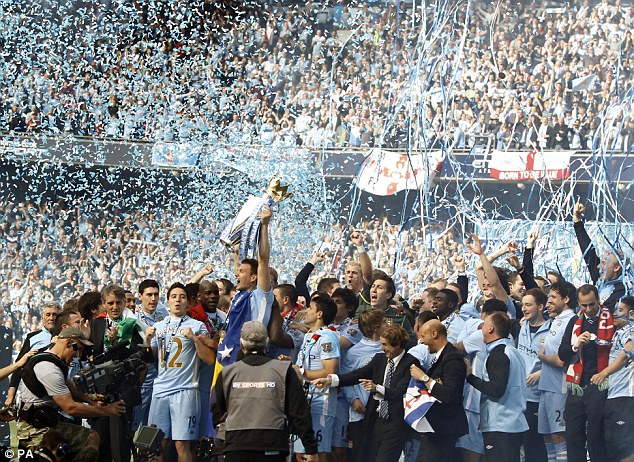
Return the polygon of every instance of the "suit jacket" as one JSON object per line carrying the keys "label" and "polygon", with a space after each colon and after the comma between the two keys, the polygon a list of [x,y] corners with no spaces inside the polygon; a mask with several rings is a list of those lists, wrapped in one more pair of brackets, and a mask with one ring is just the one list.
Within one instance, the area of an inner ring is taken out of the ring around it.
{"label": "suit jacket", "polygon": [[[393,420],[397,422],[402,422],[405,426],[404,417],[403,397],[407,390],[410,378],[410,366],[413,365],[420,367],[418,360],[406,352],[396,367],[391,382],[390,387],[385,389],[385,398],[389,404],[389,413]],[[367,365],[356,370],[339,376],[339,386],[348,386],[358,384],[359,379],[370,379],[376,384],[383,385],[384,378],[388,361],[384,353],[377,353]],[[380,402],[370,395],[365,414],[366,418],[375,419],[378,415],[377,409]]]}
{"label": "suit jacket", "polygon": [[464,355],[454,347],[451,343],[447,343],[438,358],[427,372],[427,375],[436,381],[430,394],[438,400],[427,412],[426,417],[436,434],[461,436],[468,433],[468,425],[463,405],[463,392],[466,375],[466,365],[464,361]]}
{"label": "suit jacket", "polygon": [[[90,340],[93,344],[92,351],[95,356],[104,352],[104,341],[107,323],[107,318],[96,318],[91,321],[91,331]],[[130,342],[130,347],[123,350],[113,359],[120,360],[126,359],[128,357],[139,349],[137,345],[144,343],[143,339],[138,332],[135,331]]]}
{"label": "suit jacket", "polygon": [[[93,355],[95,356],[104,352],[104,339],[107,323],[107,318],[96,318],[91,321],[91,331],[90,340],[93,344]],[[140,349],[138,345],[143,343],[143,340],[138,332],[135,331],[130,342],[129,348],[124,348],[118,352],[115,356],[109,359],[118,360],[125,360]],[[120,396],[125,401],[127,406],[131,409],[135,406],[141,403],[141,397],[140,386],[144,378],[143,374],[139,379],[139,383]],[[104,418],[93,418],[97,420]]]}

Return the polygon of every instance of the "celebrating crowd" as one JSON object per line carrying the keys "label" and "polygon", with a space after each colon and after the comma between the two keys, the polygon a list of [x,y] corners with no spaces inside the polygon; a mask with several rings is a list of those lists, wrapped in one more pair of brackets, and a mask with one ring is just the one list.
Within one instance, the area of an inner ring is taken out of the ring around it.
{"label": "celebrating crowd", "polygon": [[[228,461],[283,461],[290,452],[299,460],[350,462],[443,461],[549,461],[634,461],[634,450],[629,439],[634,430],[634,297],[624,275],[632,257],[618,243],[599,253],[585,227],[583,204],[574,205],[573,231],[591,283],[566,280],[574,272],[537,274],[539,228],[500,246],[490,254],[475,233],[465,242],[446,224],[399,226],[382,217],[357,223],[338,223],[303,240],[287,228],[269,226],[278,217],[266,206],[260,211],[256,258],[241,260],[217,243],[222,224],[193,210],[134,210],[115,201],[106,204],[1,201],[0,214],[1,380],[9,378],[0,421],[16,420],[19,447],[37,452],[41,460],[130,461],[135,437],[152,426],[161,444],[142,456],[178,462],[224,457]],[[574,1],[559,9],[530,2],[475,2],[451,15],[428,9],[425,15],[404,2],[285,5],[203,0],[186,5],[174,1],[16,2],[5,2],[0,17],[0,130],[16,133],[121,138],[127,140],[323,147],[467,148],[488,138],[497,149],[593,149],[601,145],[628,152],[634,144],[634,105],[627,99],[634,79],[634,8],[616,0]],[[107,359],[118,367],[98,368]]]}
{"label": "celebrating crowd", "polygon": [[[445,21],[430,9],[424,19],[403,1],[398,10],[393,4],[346,3],[293,5],[200,1],[181,8],[179,2],[102,2],[59,4],[8,1],[0,19],[4,66],[1,79],[0,129],[19,132],[124,138],[138,140],[324,147],[340,146],[443,147],[465,148],[489,136],[498,149],[591,149],[606,140],[611,149],[628,150],[634,142],[634,107],[620,101],[634,79],[633,9],[616,0],[570,2],[565,8],[552,8],[533,2],[477,2]],[[421,31],[439,37],[434,45],[419,42]]]}
{"label": "celebrating crowd", "polygon": [[[476,234],[466,246],[477,259],[471,269],[460,252],[453,259],[455,275],[422,283],[423,292],[409,304],[397,295],[393,278],[374,266],[365,246],[371,233],[353,232],[348,237],[355,259],[347,262],[343,279],[322,276],[313,292],[306,286],[316,262],[307,262],[291,284],[279,284],[271,262],[269,227],[273,214],[266,206],[261,213],[257,259],[235,260],[235,278],[213,280],[213,261],[183,281],[164,286],[147,277],[137,287],[112,285],[64,301],[65,305],[40,303],[45,325],[27,336],[15,366],[0,370],[0,376],[12,375],[7,405],[17,404],[19,445],[37,450],[51,434],[66,441],[69,453],[79,452],[78,460],[129,460],[134,431],[149,424],[161,431],[163,451],[155,456],[162,460],[192,461],[196,441],[212,438],[227,460],[286,460],[289,432],[295,433],[293,449],[299,460],[397,461],[403,455],[408,460],[519,461],[522,447],[525,460],[630,461],[634,455],[629,439],[634,409],[632,348],[634,344],[634,297],[628,294],[622,277],[629,258],[617,247],[600,256],[585,229],[582,203],[575,204],[573,216],[574,231],[593,283],[576,287],[555,272],[543,277],[534,274],[533,261],[539,230],[530,232],[520,260],[517,245],[511,241],[487,256]],[[101,395],[82,390],[76,376],[84,373],[87,358],[104,355],[125,362],[143,357],[147,365],[126,376],[131,388],[117,393],[109,404]],[[516,271],[493,266],[496,260],[507,255]],[[219,308],[224,297],[230,306],[227,314]],[[470,288],[469,279],[477,280],[477,294]],[[78,425],[86,417],[91,429]],[[166,307],[159,303],[165,290]]]}
{"label": "celebrating crowd", "polygon": [[[49,300],[63,301],[78,297],[88,291],[98,291],[110,283],[133,289],[145,278],[155,278],[164,288],[176,280],[185,280],[205,266],[206,262],[214,262],[215,274],[223,276],[232,275],[233,257],[216,241],[203,237],[191,238],[181,224],[194,222],[188,213],[179,218],[158,211],[154,213],[126,212],[113,207],[90,211],[80,206],[70,207],[63,203],[42,202],[38,204],[0,202],[0,262],[1,307],[4,311],[3,324],[14,331],[15,353],[19,350],[25,334],[42,327],[41,306]],[[403,269],[393,276],[404,298],[409,299],[425,284],[439,278],[446,278],[453,273],[453,255],[462,250],[462,244],[454,241],[451,233],[441,235],[439,230],[434,233],[433,250],[427,252],[422,227],[417,226],[399,235],[399,227],[385,219],[360,222],[358,227],[366,233],[369,254],[378,267],[391,267],[400,248],[407,249],[398,259],[403,261]],[[322,237],[318,255],[313,257],[318,268],[309,280],[313,286],[317,279],[342,272],[342,265],[352,250],[344,239],[347,227],[336,224],[330,234]],[[295,240],[279,230],[273,232],[276,245],[274,257],[280,280],[291,281],[307,253],[294,250]],[[219,234],[218,223],[209,218],[197,224],[210,236]]]}

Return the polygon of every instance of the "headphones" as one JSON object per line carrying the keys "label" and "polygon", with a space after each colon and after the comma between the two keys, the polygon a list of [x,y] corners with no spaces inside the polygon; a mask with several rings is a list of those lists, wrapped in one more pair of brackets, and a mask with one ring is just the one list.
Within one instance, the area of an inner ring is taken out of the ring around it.
{"label": "headphones", "polygon": [[64,458],[71,454],[71,447],[69,443],[65,441],[63,441],[57,447],[55,455]]}
{"label": "headphones", "polygon": [[53,461],[55,461],[57,457],[64,459],[71,454],[71,447],[69,443],[64,441],[59,443],[59,444],[54,452],[47,448],[43,447],[39,449],[39,453],[49,458]]}

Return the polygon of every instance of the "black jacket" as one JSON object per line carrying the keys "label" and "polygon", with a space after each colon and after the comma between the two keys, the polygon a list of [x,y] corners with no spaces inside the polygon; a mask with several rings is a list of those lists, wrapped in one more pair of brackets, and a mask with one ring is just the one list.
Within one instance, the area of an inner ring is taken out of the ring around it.
{"label": "black jacket", "polygon": [[[104,340],[107,322],[106,318],[96,318],[91,321],[91,331],[90,340],[93,344],[92,351],[95,356],[104,352]],[[126,358],[131,354],[139,350],[138,345],[145,342],[139,333],[135,331],[130,342],[130,347],[123,350],[120,355],[113,359],[121,360]]]}
{"label": "black jacket", "polygon": [[315,267],[311,262],[307,262],[295,279],[295,288],[296,286],[298,296],[304,296],[306,300],[310,300],[310,292],[307,283],[309,277]]}
{"label": "black jacket", "polygon": [[461,436],[468,433],[468,426],[463,404],[463,392],[466,375],[466,365],[464,361],[464,355],[449,342],[441,352],[440,356],[427,372],[427,375],[436,381],[429,394],[439,400],[427,412],[426,417],[436,434]]}
{"label": "black jacket", "polygon": [[[391,386],[385,389],[385,398],[389,403],[389,411],[393,421],[402,422],[405,427],[404,416],[403,397],[407,390],[411,376],[410,371],[410,366],[413,365],[420,367],[418,360],[408,353],[405,353],[396,367],[392,377]],[[384,353],[377,353],[367,365],[356,370],[339,376],[339,386],[345,387],[358,384],[360,379],[370,379],[376,384],[383,385],[385,372],[388,362]],[[366,407],[365,418],[374,419],[378,414],[377,409],[380,402],[371,396]]]}
{"label": "black jacket", "polygon": [[521,278],[525,285],[526,290],[529,290],[533,288],[539,288],[534,278],[534,267],[533,262],[534,248],[525,248],[524,251],[523,258],[522,269],[519,274]]}
{"label": "black jacket", "polygon": [[[559,358],[567,365],[571,364],[576,362],[580,354],[583,358],[583,370],[580,379],[580,384],[583,386],[589,384],[592,376],[599,372],[598,367],[598,346],[596,342],[590,342],[586,343],[580,352],[574,352],[572,348],[572,333],[575,325],[579,318],[578,316],[574,316],[570,319],[563,336],[558,351]],[[581,332],[588,332],[597,336],[599,323],[597,318],[593,323],[588,322],[587,318],[583,318]]]}

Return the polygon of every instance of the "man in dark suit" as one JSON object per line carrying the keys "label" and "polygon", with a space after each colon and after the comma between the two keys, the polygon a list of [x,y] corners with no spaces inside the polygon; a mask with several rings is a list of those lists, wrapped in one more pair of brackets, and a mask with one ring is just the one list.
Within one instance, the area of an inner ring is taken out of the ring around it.
{"label": "man in dark suit", "polygon": [[[140,386],[144,377],[140,377],[139,385],[120,397],[126,402],[126,414],[117,418],[102,417],[91,419],[90,423],[92,428],[100,434],[100,462],[115,461],[129,461],[131,456],[132,442],[131,424],[133,416],[133,407],[141,403]],[[93,344],[93,356],[106,352],[120,342],[121,333],[118,331],[130,323],[125,322],[122,316],[126,301],[124,288],[114,285],[108,285],[102,291],[102,302],[107,314],[106,318],[96,318],[91,321],[91,329],[90,340]],[[130,340],[130,346],[119,351],[110,359],[119,360],[125,359],[138,350],[138,345],[143,343],[143,339],[135,329]]]}
{"label": "man in dark suit", "polygon": [[425,385],[430,395],[438,400],[427,412],[425,416],[434,431],[433,433],[423,433],[421,437],[421,444],[417,462],[447,461],[452,462],[461,460],[455,449],[456,440],[469,431],[465,412],[463,406],[463,391],[466,374],[466,365],[464,361],[464,355],[455,348],[447,339],[447,331],[444,325],[438,320],[430,320],[422,326],[420,333],[421,342],[428,346],[429,352],[436,355],[427,373],[415,365],[410,366],[411,376]]}
{"label": "man in dark suit", "polygon": [[372,394],[365,410],[365,421],[368,426],[368,434],[372,435],[373,446],[372,451],[372,460],[379,462],[396,462],[399,458],[406,440],[411,436],[412,430],[404,421],[403,396],[406,392],[410,378],[410,366],[419,364],[416,358],[406,353],[405,346],[409,340],[406,330],[400,326],[392,325],[384,330],[380,338],[383,354],[376,354],[367,365],[356,370],[339,376],[332,374],[325,378],[313,380],[313,384],[319,387],[351,386],[361,383],[365,389]]}
{"label": "man in dark suit", "polygon": [[[94,356],[104,353],[121,341],[122,334],[119,330],[123,329],[123,313],[126,301],[124,288],[114,285],[109,285],[103,289],[101,294],[103,305],[106,311],[106,316],[92,319],[90,323],[91,332],[90,339],[94,345],[92,351]],[[131,335],[129,349],[117,352],[113,359],[120,360],[125,359],[138,350],[138,345],[143,344],[144,339],[135,328]],[[128,322],[127,318],[125,324],[127,329]]]}

